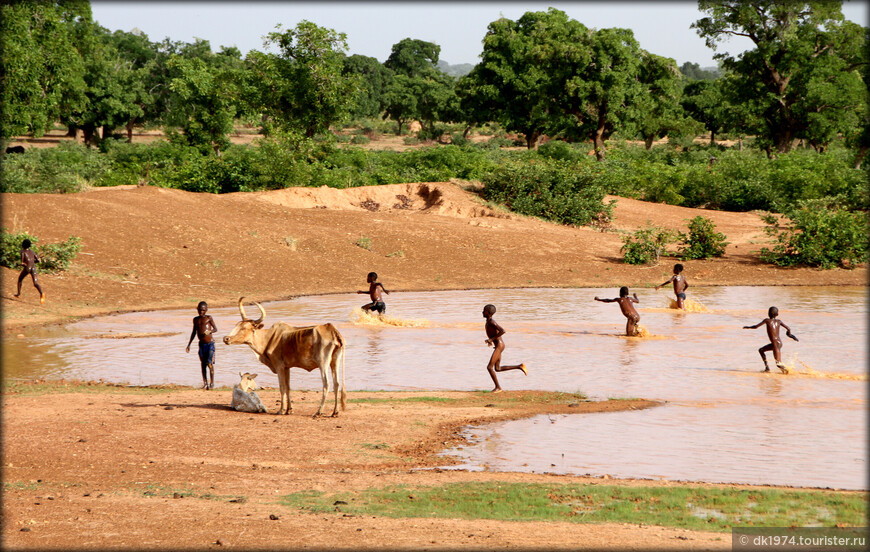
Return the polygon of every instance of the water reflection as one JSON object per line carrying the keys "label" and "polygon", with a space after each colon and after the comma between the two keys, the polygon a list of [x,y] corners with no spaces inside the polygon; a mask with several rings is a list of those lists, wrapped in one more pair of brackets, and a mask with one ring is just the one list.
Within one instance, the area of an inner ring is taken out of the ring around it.
{"label": "water reflection", "polygon": [[[506,362],[525,361],[530,375],[508,372],[499,379],[505,389],[579,390],[597,399],[637,397],[667,400],[670,406],[649,411],[593,415],[574,415],[551,420],[515,422],[473,431],[487,435],[480,445],[462,450],[469,465],[546,471],[554,464],[567,472],[738,481],[776,482],[771,474],[795,484],[866,487],[863,480],[866,445],[866,382],[758,373],[763,366],[756,350],[767,341],[763,329],[743,331],[742,326],[759,322],[772,304],[801,340],[784,344],[784,360],[796,358],[818,371],[855,376],[866,372],[867,290],[861,287],[692,287],[690,297],[705,304],[712,312],[683,314],[668,310],[664,294],[639,289],[641,322],[656,338],[631,340],[620,335],[626,323],[616,307],[591,301],[602,289],[534,289],[394,293],[388,297],[392,317],[430,320],[427,328],[366,327],[350,324],[350,313],[360,302],[357,294],[304,297],[292,301],[267,303],[267,324],[282,320],[298,326],[333,321],[347,341],[346,382],[349,390],[403,389],[486,390],[492,386],[485,369],[491,350],[485,346],[481,306],[492,302],[499,308],[496,318],[506,330]],[[190,309],[118,315],[80,321],[64,328],[26,330],[26,336],[5,338],[2,357],[5,378],[82,378],[139,384],[176,383],[197,386],[201,380],[195,346],[189,355],[184,353],[195,308]],[[234,385],[240,371],[257,372],[259,384],[277,388],[277,380],[246,346],[225,346],[220,340],[240,318],[236,307],[209,309],[219,328],[216,361],[216,385]],[[296,370],[292,377],[294,389],[320,389],[320,374]],[[850,340],[831,339],[839,327],[850,327]],[[107,335],[150,333],[162,336],[107,339]],[[628,441],[635,442],[637,452],[630,453]],[[844,450],[830,449],[832,441]]]}

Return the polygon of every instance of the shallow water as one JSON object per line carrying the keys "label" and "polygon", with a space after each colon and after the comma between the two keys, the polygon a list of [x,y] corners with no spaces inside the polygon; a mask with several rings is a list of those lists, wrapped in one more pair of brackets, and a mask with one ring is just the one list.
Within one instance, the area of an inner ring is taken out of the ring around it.
{"label": "shallow water", "polygon": [[[468,430],[479,443],[456,452],[469,468],[755,483],[768,483],[866,489],[867,416],[867,392],[866,373],[867,308],[866,287],[692,287],[690,297],[706,306],[707,313],[681,313],[667,308],[671,295],[650,289],[639,289],[641,322],[652,335],[646,339],[621,336],[626,324],[616,305],[593,302],[592,297],[616,297],[616,289],[530,289],[394,293],[386,298],[391,323],[351,322],[353,311],[361,302],[361,295],[349,294],[311,297],[266,304],[267,324],[280,320],[296,325],[334,322],[348,343],[346,383],[349,390],[489,389],[493,386],[485,369],[491,350],[484,343],[482,307],[489,302],[497,306],[496,320],[506,329],[504,364],[527,363],[529,376],[515,370],[499,374],[502,388],[580,391],[595,399],[641,397],[668,401],[668,405],[646,411],[536,418]],[[26,337],[4,339],[3,364],[5,378],[80,378],[139,384],[171,383],[197,385],[201,382],[195,339],[189,355],[184,352],[196,312],[193,302],[190,309],[127,314],[80,321],[61,329],[28,330]],[[757,348],[767,342],[764,329],[742,330],[764,318],[769,305],[778,305],[781,317],[802,341],[784,340],[784,360],[807,374],[762,374]],[[257,372],[260,385],[277,387],[277,378],[245,347],[217,344],[216,385],[234,385],[240,371]],[[218,342],[240,318],[236,307],[209,309],[219,328]],[[292,388],[320,389],[320,375],[297,370],[291,372]],[[424,322],[420,327],[400,327],[401,320]]]}

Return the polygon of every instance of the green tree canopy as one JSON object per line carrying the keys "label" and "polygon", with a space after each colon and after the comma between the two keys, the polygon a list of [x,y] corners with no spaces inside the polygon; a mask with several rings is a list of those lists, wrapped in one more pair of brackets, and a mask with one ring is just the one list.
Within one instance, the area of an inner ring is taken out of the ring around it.
{"label": "green tree canopy", "polygon": [[439,60],[440,48],[437,44],[416,39],[406,38],[393,45],[390,56],[383,65],[397,74],[403,74],[407,76],[422,76],[429,75],[434,71]]}
{"label": "green tree canopy", "polygon": [[721,53],[715,55],[725,69],[732,73],[736,81],[734,103],[744,104],[756,122],[759,142],[766,148],[785,153],[793,148],[796,139],[805,138],[818,146],[826,144],[838,132],[848,132],[849,127],[859,123],[855,112],[866,109],[864,89],[858,69],[868,62],[862,54],[867,31],[843,19],[840,1],[812,0],[801,2],[783,2],[775,0],[699,0],[699,9],[707,15],[693,24],[699,35],[705,38],[708,46],[715,49],[721,41],[731,36],[742,36],[752,41],[755,47],[737,56]]}
{"label": "green tree canopy", "polygon": [[74,105],[83,100],[84,82],[84,62],[77,46],[74,25],[80,22],[91,22],[90,3],[85,0],[36,0],[31,2],[3,2],[0,8],[0,63],[2,70],[0,77],[0,101],[3,107],[0,117],[0,132],[3,138],[26,133],[40,136],[59,118],[65,106]]}
{"label": "green tree canopy", "polygon": [[386,94],[393,81],[393,72],[382,64],[375,58],[354,54],[345,58],[342,70],[342,75],[359,75],[360,79],[359,90],[350,114],[353,117],[379,117],[386,107]]}
{"label": "green tree canopy", "polygon": [[256,50],[249,52],[247,59],[250,77],[249,87],[253,92],[252,99],[259,110],[277,124],[287,130],[299,130],[309,137],[328,130],[329,126],[345,118],[352,108],[359,84],[358,75],[342,75],[346,46],[346,35],[304,20],[291,30],[273,32],[266,36],[265,45],[277,47],[278,54],[263,53]]}

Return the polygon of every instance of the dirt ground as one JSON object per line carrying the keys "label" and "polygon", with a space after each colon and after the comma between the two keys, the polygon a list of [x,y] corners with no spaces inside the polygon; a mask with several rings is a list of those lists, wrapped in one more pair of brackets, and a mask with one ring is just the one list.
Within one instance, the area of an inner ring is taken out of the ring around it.
{"label": "dirt ground", "polygon": [[[3,396],[3,544],[7,549],[234,548],[451,549],[718,549],[730,547],[730,535],[629,524],[589,524],[418,519],[408,520],[294,512],[276,503],[278,496],[295,491],[352,489],[395,484],[424,485],[469,481],[536,481],[601,483],[603,479],[535,474],[416,470],[438,464],[432,455],[455,441],[457,429],[472,423],[566,410],[566,405],[544,404],[527,410],[473,403],[474,393],[455,393],[469,400],[455,407],[420,402],[352,403],[339,419],[311,419],[317,394],[294,392],[295,414],[284,417],[240,414],[229,409],[230,390],[179,390],[153,395],[122,392]],[[2,195],[2,226],[12,232],[29,231],[46,244],[79,235],[84,246],[70,271],[39,276],[49,298],[43,307],[28,280],[19,299],[13,297],[18,271],[2,269],[3,340],[39,327],[102,314],[166,308],[191,308],[201,299],[213,306],[235,305],[241,295],[260,302],[308,294],[342,293],[364,288],[366,272],[376,271],[391,291],[519,287],[651,286],[668,278],[674,258],[652,267],[633,267],[620,262],[620,232],[652,224],[685,230],[687,220],[700,213],[712,218],[731,243],[724,258],[684,263],[691,285],[866,285],[867,266],[851,270],[780,269],[758,263],[757,252],[766,240],[757,214],[709,212],[618,198],[614,220],[609,229],[564,227],[494,209],[454,182],[350,189],[295,189],[219,196],[148,187],[97,189],[72,195]],[[640,408],[646,403],[580,403],[583,409]],[[276,389],[260,393],[273,413]],[[187,489],[193,494],[173,499],[173,489]],[[385,442],[386,450],[365,448],[370,442]],[[643,482],[678,486],[678,482]]]}

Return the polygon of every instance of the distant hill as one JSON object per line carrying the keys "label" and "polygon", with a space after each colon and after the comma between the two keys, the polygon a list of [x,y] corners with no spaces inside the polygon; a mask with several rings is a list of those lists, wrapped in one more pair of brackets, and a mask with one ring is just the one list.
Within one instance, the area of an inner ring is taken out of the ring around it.
{"label": "distant hill", "polygon": [[473,69],[474,65],[468,63],[452,65],[440,59],[437,64],[437,68],[441,71],[456,78],[466,75]]}

